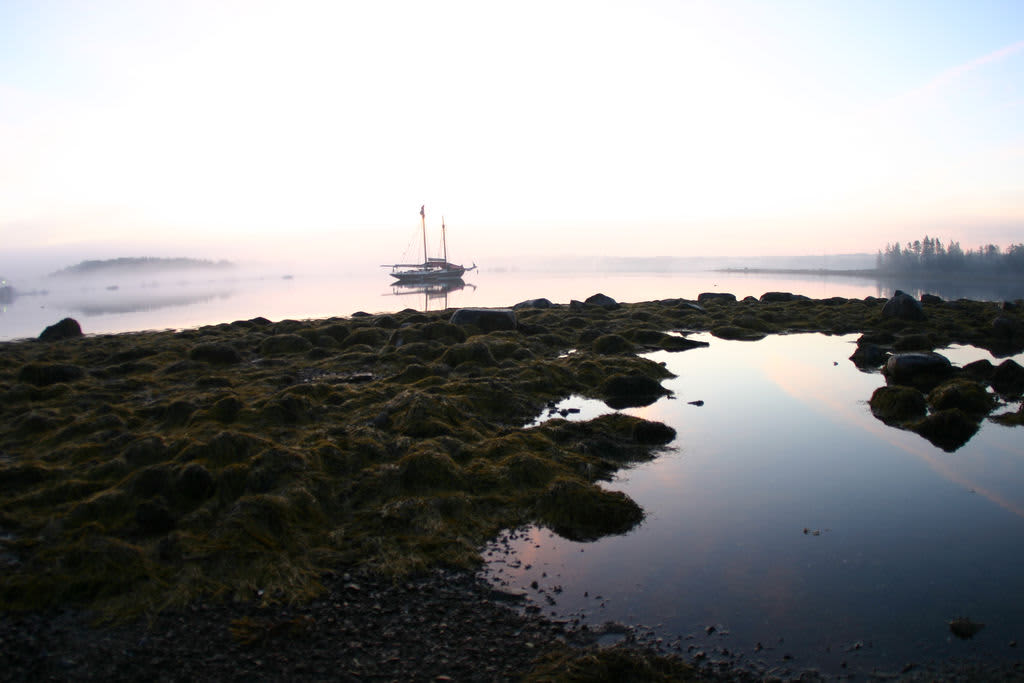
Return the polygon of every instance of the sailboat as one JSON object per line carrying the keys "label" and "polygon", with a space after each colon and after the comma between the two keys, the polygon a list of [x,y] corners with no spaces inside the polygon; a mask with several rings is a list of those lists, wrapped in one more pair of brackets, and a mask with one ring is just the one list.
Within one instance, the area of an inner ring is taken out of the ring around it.
{"label": "sailboat", "polygon": [[405,283],[416,284],[421,283],[444,282],[458,280],[466,273],[476,268],[475,264],[468,268],[461,265],[450,263],[447,258],[446,227],[442,216],[442,232],[443,258],[428,257],[425,221],[425,205],[420,209],[423,244],[424,262],[416,264],[392,264],[381,266],[393,268],[390,275],[396,279],[398,283]]}

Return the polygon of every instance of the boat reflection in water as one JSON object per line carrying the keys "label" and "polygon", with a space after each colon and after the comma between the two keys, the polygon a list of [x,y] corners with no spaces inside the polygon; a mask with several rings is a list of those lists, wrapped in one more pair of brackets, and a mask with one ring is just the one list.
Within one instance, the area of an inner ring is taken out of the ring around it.
{"label": "boat reflection in water", "polygon": [[423,295],[422,311],[426,312],[432,310],[444,310],[448,308],[448,294],[462,290],[467,286],[475,290],[476,286],[465,282],[460,278],[430,282],[409,283],[397,282],[392,284],[391,296],[409,297],[419,295]]}

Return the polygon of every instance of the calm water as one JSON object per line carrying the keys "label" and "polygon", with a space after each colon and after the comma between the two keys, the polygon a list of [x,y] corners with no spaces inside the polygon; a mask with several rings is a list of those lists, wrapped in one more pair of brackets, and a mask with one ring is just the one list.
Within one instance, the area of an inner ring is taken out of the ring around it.
{"label": "calm water", "polygon": [[[664,383],[676,396],[630,413],[671,424],[679,433],[671,451],[621,474],[608,488],[625,491],[648,511],[647,520],[630,534],[576,544],[534,527],[511,542],[511,557],[496,549],[486,575],[493,581],[527,589],[546,614],[597,625],[609,620],[650,627],[667,643],[704,650],[712,659],[724,648],[744,662],[802,670],[813,666],[830,673],[877,669],[898,672],[905,663],[967,656],[1018,657],[1010,641],[1024,641],[1024,431],[987,422],[969,443],[954,453],[945,453],[915,434],[888,427],[872,416],[866,402],[883,378],[858,371],[848,360],[856,338],[805,334],[771,337],[752,343],[726,341],[699,334],[711,347],[676,354],[654,353],[680,377]],[[987,625],[972,641],[951,637],[946,621],[964,615]],[[602,403],[576,397],[563,406],[581,408],[580,420],[608,410]],[[946,352],[957,365],[991,355],[976,349],[954,349]]]}
{"label": "calm water", "polygon": [[[0,340],[37,336],[45,327],[69,315],[78,320],[87,334],[162,329],[182,329],[261,316],[275,321],[283,319],[313,319],[347,315],[360,310],[368,312],[392,312],[408,308],[431,310],[467,306],[508,306],[526,299],[545,297],[558,304],[602,292],[620,301],[631,302],[670,298],[695,298],[704,291],[727,291],[741,298],[749,295],[757,297],[768,291],[788,291],[816,298],[890,296],[895,286],[916,294],[922,290],[906,284],[880,283],[870,279],[704,272],[668,273],[664,274],[508,272],[476,271],[466,278],[466,286],[449,292],[392,287],[385,271],[372,269],[362,272],[329,275],[275,272],[254,276],[220,277],[213,279],[195,276],[129,281],[122,277],[101,278],[88,283],[48,278],[12,284],[23,294],[6,303],[0,301]],[[1024,292],[1006,292],[994,289],[980,289],[971,293],[972,298],[987,300],[1024,297]],[[966,295],[963,291],[935,286],[922,289],[950,299]]]}

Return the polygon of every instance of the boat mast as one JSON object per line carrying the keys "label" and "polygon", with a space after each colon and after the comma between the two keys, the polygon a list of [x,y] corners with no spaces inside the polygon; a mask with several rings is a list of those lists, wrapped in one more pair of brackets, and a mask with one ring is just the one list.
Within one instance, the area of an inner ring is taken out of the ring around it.
{"label": "boat mast", "polygon": [[445,269],[448,269],[447,251],[446,240],[446,230],[444,221],[444,217],[442,215],[442,232],[443,252],[445,265]]}
{"label": "boat mast", "polygon": [[424,266],[426,266],[428,262],[427,242],[426,238],[425,225],[425,205],[421,205],[421,212],[420,210],[422,229],[422,233],[424,249],[423,256],[424,254]]}

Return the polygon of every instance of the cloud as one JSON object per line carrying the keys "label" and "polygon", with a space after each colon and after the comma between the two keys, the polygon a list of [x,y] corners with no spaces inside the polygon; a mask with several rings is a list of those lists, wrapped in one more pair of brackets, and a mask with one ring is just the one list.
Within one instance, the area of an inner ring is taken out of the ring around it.
{"label": "cloud", "polygon": [[1002,61],[1024,51],[1024,39],[982,56],[945,70],[925,83],[909,90],[887,102],[885,108],[910,105],[916,103],[925,98],[949,88],[964,76],[982,67]]}

